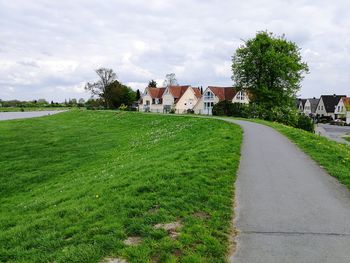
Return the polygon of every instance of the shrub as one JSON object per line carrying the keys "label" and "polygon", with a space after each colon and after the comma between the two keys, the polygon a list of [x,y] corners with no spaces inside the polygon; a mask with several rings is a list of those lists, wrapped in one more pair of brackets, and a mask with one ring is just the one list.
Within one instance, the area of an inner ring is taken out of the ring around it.
{"label": "shrub", "polygon": [[303,114],[300,114],[298,117],[297,125],[296,128],[299,128],[310,132],[314,132],[314,124],[312,120],[312,119],[307,116]]}
{"label": "shrub", "polygon": [[128,110],[126,109],[129,107],[124,104],[121,104],[118,109],[122,111]]}
{"label": "shrub", "polygon": [[226,116],[240,117],[245,118],[257,118],[270,121],[278,122],[286,125],[305,130],[310,132],[314,132],[314,125],[312,119],[300,113],[295,109],[291,107],[275,107],[268,109],[257,104],[248,104],[232,103],[229,101],[222,101],[213,106],[213,115]]}

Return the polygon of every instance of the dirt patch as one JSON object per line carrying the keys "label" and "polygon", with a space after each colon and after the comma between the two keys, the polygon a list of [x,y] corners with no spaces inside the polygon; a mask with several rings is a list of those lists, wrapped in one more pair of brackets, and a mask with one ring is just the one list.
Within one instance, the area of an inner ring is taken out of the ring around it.
{"label": "dirt patch", "polygon": [[141,238],[136,236],[131,236],[133,237],[130,237],[123,241],[124,244],[130,246],[135,246],[139,245],[142,241],[142,239]]}
{"label": "dirt patch", "polygon": [[198,211],[198,212],[193,213],[193,216],[201,219],[207,220],[211,218],[211,216],[207,213],[202,211]]}
{"label": "dirt patch", "polygon": [[174,239],[176,239],[177,238],[179,234],[178,230],[182,227],[182,225],[180,221],[176,221],[174,222],[173,222],[165,224],[158,224],[153,227],[156,229],[162,229],[168,232],[169,236]]}
{"label": "dirt patch", "polygon": [[107,259],[103,259],[100,263],[127,263],[127,261],[123,259],[117,258],[105,258]]}

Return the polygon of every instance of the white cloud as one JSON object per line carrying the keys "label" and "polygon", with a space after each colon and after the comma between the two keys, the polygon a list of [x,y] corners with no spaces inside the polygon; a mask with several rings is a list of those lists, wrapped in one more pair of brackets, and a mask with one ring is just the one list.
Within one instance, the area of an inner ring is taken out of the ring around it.
{"label": "white cloud", "polygon": [[256,31],[268,29],[279,35],[285,33],[287,38],[295,42],[301,47],[304,60],[308,62],[311,73],[306,76],[300,95],[309,97],[318,96],[323,93],[344,93],[350,95],[348,68],[350,64],[350,18],[349,14],[350,2],[343,0],[325,1],[298,0],[292,1],[262,0],[232,1],[206,0],[158,0],[142,1],[109,0],[105,1],[90,0],[60,1],[40,0],[30,1],[18,0],[6,1],[0,0],[0,99],[18,98],[23,99],[32,99],[40,97],[57,100],[75,97],[90,97],[82,88],[84,83],[96,79],[95,69],[102,66],[114,68],[121,82],[141,91],[150,79],[156,79],[160,86],[166,73],[175,72],[180,84],[205,85],[232,85],[230,68],[231,58],[236,48],[242,44],[242,39],[253,37]]}

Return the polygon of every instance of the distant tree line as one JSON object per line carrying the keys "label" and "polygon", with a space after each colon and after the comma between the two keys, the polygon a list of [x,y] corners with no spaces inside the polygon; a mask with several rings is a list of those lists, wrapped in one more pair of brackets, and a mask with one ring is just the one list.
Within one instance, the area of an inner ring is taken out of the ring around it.
{"label": "distant tree line", "polygon": [[74,98],[73,99],[69,99],[64,101],[65,102],[53,102],[55,101],[48,102],[47,100],[43,99],[33,100],[29,101],[13,100],[1,100],[0,98],[0,107],[21,108],[30,108],[61,107],[85,107],[86,102],[82,97],[78,100]]}

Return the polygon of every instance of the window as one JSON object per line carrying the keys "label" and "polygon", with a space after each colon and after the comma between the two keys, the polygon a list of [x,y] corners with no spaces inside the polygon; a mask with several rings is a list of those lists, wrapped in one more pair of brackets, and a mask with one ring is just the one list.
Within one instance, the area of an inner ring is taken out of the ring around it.
{"label": "window", "polygon": [[150,101],[148,100],[146,100],[146,105],[150,105]]}
{"label": "window", "polygon": [[241,91],[240,90],[237,94],[237,99],[240,100],[244,100],[245,98],[245,94]]}
{"label": "window", "polygon": [[152,102],[152,104],[155,104],[155,99],[153,97]]}
{"label": "window", "polygon": [[213,102],[204,102],[204,109],[209,109],[213,108],[214,104]]}
{"label": "window", "polygon": [[210,100],[214,98],[213,93],[209,91],[207,91],[204,96],[205,101],[206,100]]}
{"label": "window", "polygon": [[340,106],[338,106],[338,112],[340,112]]}

